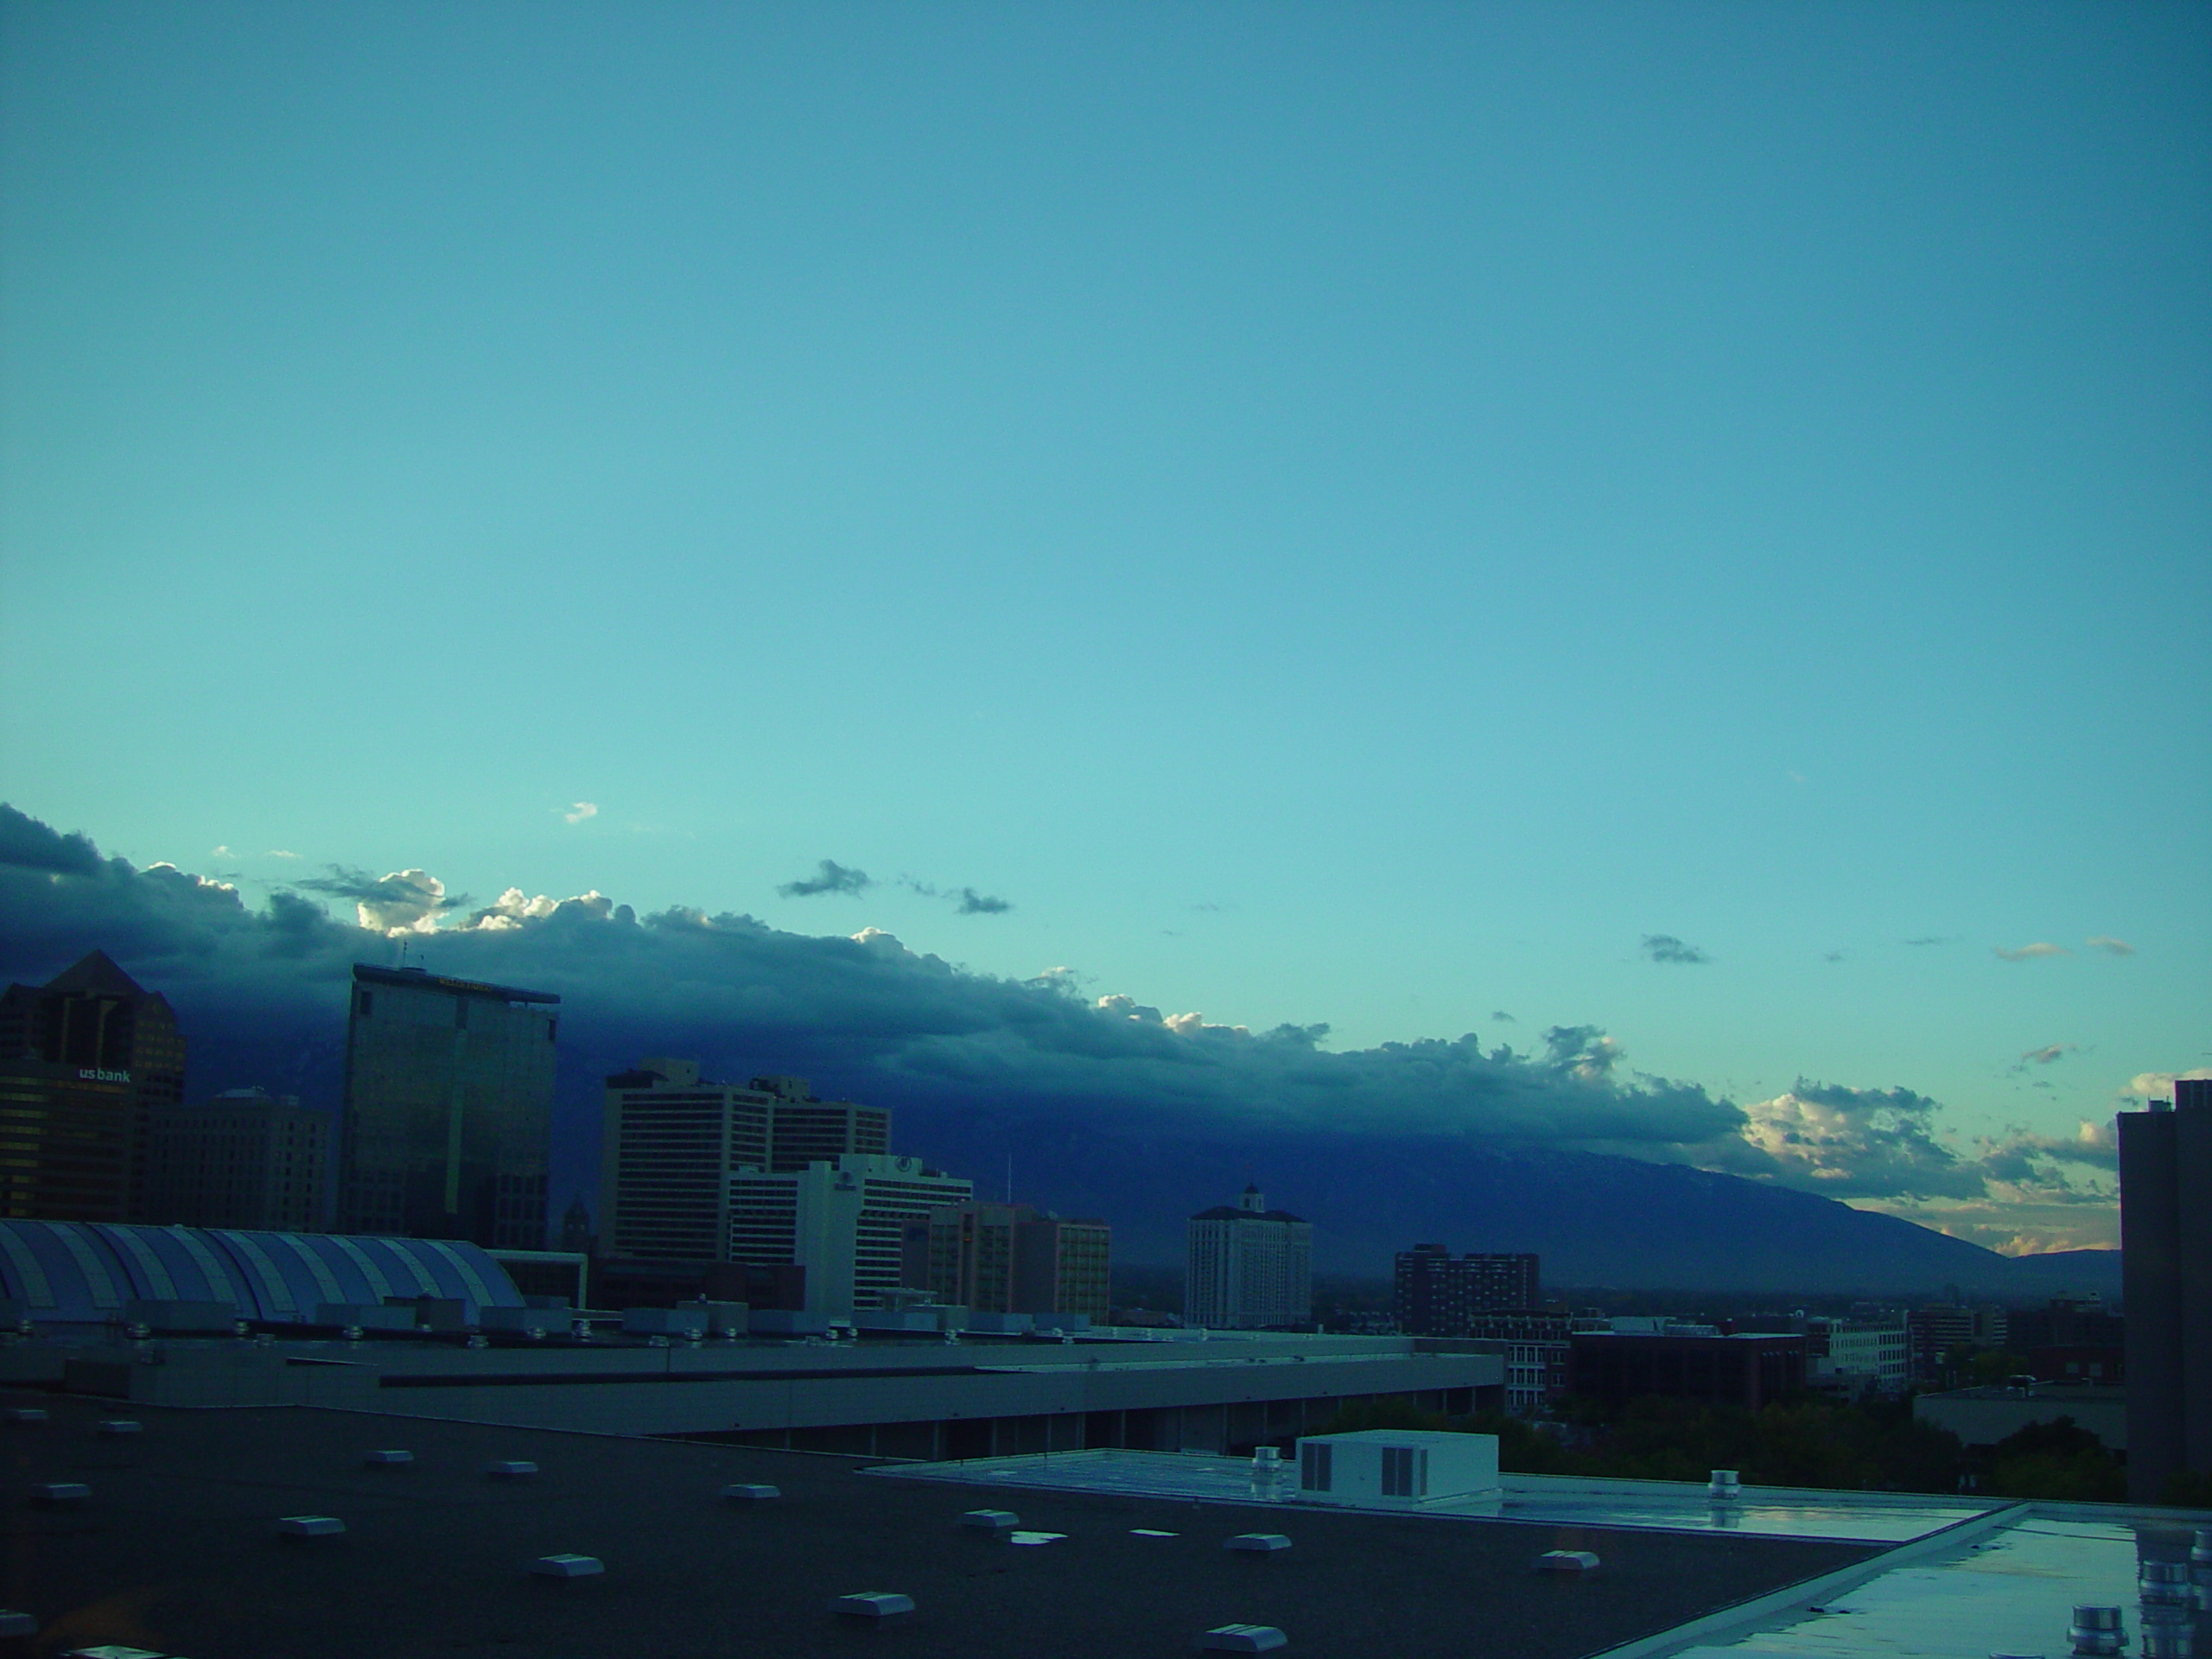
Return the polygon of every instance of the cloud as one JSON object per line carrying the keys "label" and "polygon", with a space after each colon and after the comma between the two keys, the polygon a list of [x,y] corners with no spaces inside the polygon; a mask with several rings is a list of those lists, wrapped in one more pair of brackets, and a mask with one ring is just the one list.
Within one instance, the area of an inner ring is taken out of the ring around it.
{"label": "cloud", "polygon": [[840,865],[832,860],[819,860],[815,875],[780,884],[775,891],[785,899],[807,897],[827,893],[858,895],[875,884],[862,870]]}
{"label": "cloud", "polygon": [[1492,1021],[1503,1023],[1517,1023],[1516,1016],[1503,1010],[1492,1011],[1490,1017]]}
{"label": "cloud", "polygon": [[[901,875],[898,883],[921,897],[946,899],[954,902],[956,913],[963,915],[998,914],[1010,911],[1014,906],[1005,899],[980,893],[972,886],[944,890],[932,884],[908,875]],[[1170,937],[1180,937],[1171,930],[1161,930]]]}
{"label": "cloud", "polygon": [[100,873],[100,859],[94,844],[83,834],[63,836],[10,805],[0,804],[0,866],[62,875],[88,875]]}
{"label": "cloud", "polygon": [[[0,975],[47,977],[97,946],[175,1002],[192,1037],[194,1091],[256,1083],[334,1101],[351,966],[390,959],[384,935],[403,933],[413,961],[459,977],[545,989],[562,995],[560,1180],[588,1185],[596,1150],[597,1078],[648,1053],[696,1054],[713,1073],[791,1072],[901,1113],[901,1146],[930,1155],[1022,1144],[1081,1179],[1097,1145],[1138,1147],[1123,1164],[1158,1179],[1160,1215],[1186,1214],[1192,1149],[1299,1146],[1320,1167],[1344,1147],[1417,1171],[1477,1148],[1532,1156],[1597,1151],[1722,1172],[1866,1204],[1999,1204],[2004,1193],[2090,1211],[2101,1202],[2102,1144],[2017,1135],[1960,1150],[1936,1137],[1937,1103],[1905,1087],[1865,1090],[1800,1079],[1788,1093],[1745,1106],[1689,1083],[1636,1071],[1620,1040],[1594,1024],[1551,1026],[1531,1049],[1486,1045],[1473,1033],[1333,1049],[1320,1022],[1252,1028],[1163,1010],[1128,995],[1086,995],[1079,972],[1062,963],[1024,982],[966,971],[873,927],[848,938],[801,936],[745,916],[677,907],[644,916],[594,890],[563,899],[512,887],[474,910],[419,868],[383,876],[340,868],[250,908],[237,890],[162,865],[143,870],[0,807]],[[352,899],[361,925],[338,919],[303,893]],[[825,861],[823,892],[866,878]]]}
{"label": "cloud", "polygon": [[1799,1079],[1791,1090],[1773,1098],[1747,1104],[1743,1142],[1754,1157],[1729,1160],[1733,1173],[1762,1173],[1838,1198],[1967,1198],[1982,1194],[1986,1184],[1979,1168],[1936,1141],[1932,1128],[1938,1103],[1910,1089],[1862,1090]]}
{"label": "cloud", "polygon": [[1687,965],[1708,963],[1712,959],[1706,952],[1671,935],[1644,935],[1640,949],[1654,963]]}
{"label": "cloud", "polygon": [[1823,961],[1831,963],[1841,963],[1847,959],[1847,954],[1844,950],[1837,949],[1823,953]]}
{"label": "cloud", "polygon": [[1957,942],[1955,936],[1922,936],[1903,940],[1903,944],[1909,947],[1916,948],[1938,946]]}
{"label": "cloud", "polygon": [[360,926],[390,936],[435,932],[440,917],[468,903],[466,894],[448,894],[441,880],[417,868],[392,873],[378,879],[365,870],[331,864],[329,877],[303,879],[291,884],[301,890],[354,900]]}
{"label": "cloud", "polygon": [[226,845],[219,845],[211,849],[211,856],[226,859],[238,857],[236,851]]}
{"label": "cloud", "polygon": [[2148,1071],[2135,1075],[2121,1091],[2125,1096],[2153,1100],[2171,1100],[2173,1096],[2173,1085],[2179,1080],[2212,1079],[2212,1067],[2199,1067],[2174,1072]]}
{"label": "cloud", "polygon": [[2020,962],[2046,957],[2070,955],[2070,951],[2066,948],[2053,943],[2038,941],[2017,948],[1993,947],[1995,955],[2006,962]]}
{"label": "cloud", "polygon": [[266,855],[270,857],[290,861],[296,861],[302,859],[302,855],[296,852],[282,849],[271,849]]}
{"label": "cloud", "polygon": [[2085,942],[2088,947],[2103,950],[2113,956],[2125,957],[2136,954],[2135,948],[2126,941],[2113,937],[2100,935],[2089,937]]}
{"label": "cloud", "polygon": [[563,813],[564,822],[572,824],[580,823],[597,816],[600,810],[596,804],[587,801],[578,801]]}
{"label": "cloud", "polygon": [[2075,1050],[2075,1044],[2052,1044],[2023,1052],[2019,1058],[2024,1064],[2050,1065],[2063,1058],[2065,1054]]}

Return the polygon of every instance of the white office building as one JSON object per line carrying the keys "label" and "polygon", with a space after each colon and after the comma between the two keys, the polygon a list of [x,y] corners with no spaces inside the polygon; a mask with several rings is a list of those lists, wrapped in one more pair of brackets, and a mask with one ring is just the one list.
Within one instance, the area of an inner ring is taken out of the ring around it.
{"label": "white office building", "polygon": [[1192,1215],[1187,1225],[1184,1317],[1186,1325],[1227,1329],[1255,1329],[1306,1324],[1312,1320],[1311,1224],[1285,1211],[1269,1210],[1257,1185],[1248,1185],[1235,1206],[1217,1206]]}
{"label": "white office building", "polygon": [[837,1315],[892,1305],[900,1299],[902,1254],[908,1224],[927,1221],[932,1209],[965,1203],[972,1198],[972,1182],[926,1167],[916,1158],[848,1154],[794,1172],[740,1170],[728,1176],[726,1243],[721,1259],[766,1268],[797,1268],[804,1272],[804,1308],[808,1313]]}

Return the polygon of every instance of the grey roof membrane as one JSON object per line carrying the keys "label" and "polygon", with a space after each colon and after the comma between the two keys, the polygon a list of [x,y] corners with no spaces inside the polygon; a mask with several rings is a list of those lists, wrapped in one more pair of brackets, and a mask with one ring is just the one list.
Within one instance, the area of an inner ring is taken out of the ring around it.
{"label": "grey roof membrane", "polygon": [[[130,1410],[143,1433],[104,1439],[95,1427],[114,1404],[16,1390],[0,1402],[46,1406],[49,1422],[0,1426],[0,1507],[7,1530],[0,1605],[31,1612],[71,1647],[114,1643],[201,1659],[520,1659],[524,1656],[697,1659],[867,1652],[909,1659],[1131,1659],[1190,1654],[1199,1632],[1230,1623],[1281,1627],[1293,1656],[1573,1659],[1868,1558],[1869,1545],[1749,1535],[1613,1529],[1581,1520],[1441,1524],[1428,1516],[1255,1510],[1249,1503],[1120,1491],[998,1491],[865,1475],[866,1460],[313,1409]],[[917,1607],[875,1629],[831,1614],[832,1598],[868,1590],[911,1595]],[[962,1527],[961,1514],[978,1507],[1014,1510],[1024,1533],[1060,1535],[1027,1547]],[[556,1554],[598,1557],[605,1573],[567,1581],[531,1577],[531,1563]],[[1593,1550],[1604,1566],[1586,1578],[1538,1573],[1536,1557],[1558,1548]],[[86,1503],[42,1508],[30,1500],[33,1483],[66,1479],[91,1486]],[[278,1520],[304,1514],[342,1519],[342,1536],[284,1537]],[[1231,1552],[1226,1540],[1257,1529],[1287,1534],[1288,1551]],[[719,1493],[739,1481],[775,1484],[780,1498],[734,1506]],[[493,1459],[536,1462],[536,1478],[497,1481],[483,1473]],[[409,1465],[365,1467],[366,1452],[399,1446],[414,1452]]]}

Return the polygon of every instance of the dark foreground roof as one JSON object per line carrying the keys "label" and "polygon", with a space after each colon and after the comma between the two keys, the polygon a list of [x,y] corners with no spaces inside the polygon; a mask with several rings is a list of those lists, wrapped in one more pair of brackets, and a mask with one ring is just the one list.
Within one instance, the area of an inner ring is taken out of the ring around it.
{"label": "dark foreground roof", "polygon": [[[948,1485],[861,1475],[861,1460],[695,1443],[629,1440],[312,1409],[129,1410],[143,1433],[103,1439],[94,1425],[125,1407],[13,1391],[1,1403],[46,1406],[50,1422],[0,1426],[0,1508],[10,1538],[0,1569],[0,1602],[42,1619],[41,1652],[107,1642],[212,1659],[373,1659],[435,1655],[440,1659],[656,1659],[868,1654],[875,1659],[1186,1659],[1199,1632],[1230,1622],[1277,1625],[1295,1656],[1571,1659],[1862,1559],[1870,1548],[1751,1537],[1611,1531]],[[870,1589],[911,1594],[918,1610],[880,1629],[855,1628],[828,1611],[831,1597]],[[978,1504],[1015,1510],[1026,1527],[1068,1535],[1038,1548],[995,1542],[960,1529],[958,1516]],[[606,1575],[563,1584],[528,1576],[531,1561],[557,1552],[600,1556]],[[1605,1565],[1586,1581],[1538,1575],[1534,1558],[1557,1547],[1596,1550]],[[85,1505],[41,1509],[28,1501],[31,1484],[64,1478],[92,1486]],[[305,1513],[344,1519],[344,1537],[280,1538],[276,1519]],[[1294,1548],[1274,1556],[1227,1552],[1229,1535],[1281,1529]],[[721,1503],[719,1488],[736,1480],[774,1483],[783,1498],[747,1509]],[[498,1482],[481,1471],[495,1458],[536,1460],[536,1479]],[[364,1468],[362,1453],[387,1446],[415,1452],[407,1468]]]}

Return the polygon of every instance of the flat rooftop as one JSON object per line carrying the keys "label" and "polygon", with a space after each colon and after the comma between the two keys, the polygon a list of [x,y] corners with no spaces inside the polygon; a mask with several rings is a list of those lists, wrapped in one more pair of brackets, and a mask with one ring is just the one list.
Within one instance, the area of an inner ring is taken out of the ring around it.
{"label": "flat rooftop", "polygon": [[[1715,1503],[1700,1487],[1672,1482],[1594,1479],[1507,1473],[1501,1477],[1502,1497],[1446,1499],[1422,1506],[1418,1516],[1466,1521],[1503,1521],[1557,1528],[1599,1528],[1885,1545],[1923,1538],[2012,1505],[2006,1501],[1954,1500],[1929,1495],[1744,1487],[1738,1499]],[[1116,1449],[881,1466],[870,1473],[976,1485],[1262,1504],[1276,1512],[1251,1524],[1287,1529],[1304,1515],[1352,1507],[1293,1493],[1294,1472],[1287,1464],[1274,1480],[1256,1474],[1249,1460]]]}
{"label": "flat rooftop", "polygon": [[[1431,1516],[1256,1510],[1248,1502],[1119,1491],[1003,1490],[870,1475],[861,1459],[302,1408],[129,1410],[143,1431],[109,1439],[97,1427],[123,1408],[77,1396],[16,1389],[0,1403],[44,1408],[48,1422],[0,1425],[0,1507],[9,1535],[0,1603],[42,1620],[38,1651],[110,1643],[204,1659],[614,1658],[873,1653],[910,1659],[1124,1659],[1189,1655],[1200,1632],[1233,1622],[1282,1628],[1294,1654],[1462,1659],[1577,1659],[1876,1557],[1866,1543],[1611,1528],[1586,1520],[1440,1523]],[[876,1629],[832,1615],[832,1597],[869,1589],[912,1595],[917,1610]],[[977,1507],[1014,1509],[1026,1529],[1062,1535],[1034,1548],[991,1541],[962,1528],[959,1516]],[[530,1576],[533,1560],[562,1552],[600,1557],[605,1575],[563,1584]],[[1539,1573],[1535,1558],[1560,1548],[1595,1550],[1605,1564],[1586,1579]],[[282,1538],[277,1518],[306,1513],[344,1520],[341,1538]],[[1294,1547],[1264,1556],[1226,1550],[1231,1535],[1283,1531]],[[40,1506],[33,1484],[68,1480],[91,1487],[83,1504]],[[736,1507],[717,1496],[731,1482],[769,1482],[781,1499]],[[519,1458],[540,1465],[528,1480],[491,1479],[487,1462]],[[363,1454],[385,1446],[411,1450],[411,1465],[371,1469]]]}

